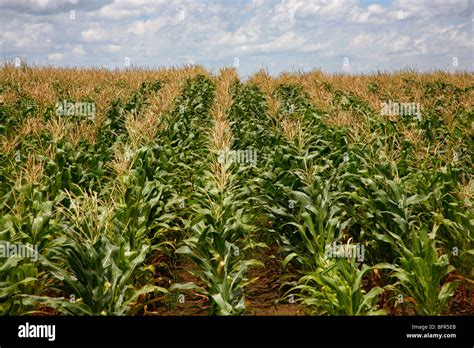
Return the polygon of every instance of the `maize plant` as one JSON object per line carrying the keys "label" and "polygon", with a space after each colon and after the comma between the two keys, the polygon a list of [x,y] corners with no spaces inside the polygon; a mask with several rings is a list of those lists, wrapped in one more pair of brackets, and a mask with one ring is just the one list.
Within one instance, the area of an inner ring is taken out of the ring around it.
{"label": "maize plant", "polygon": [[359,269],[355,258],[349,259],[342,257],[335,260],[320,260],[320,266],[316,270],[305,275],[299,280],[300,284],[292,288],[291,292],[300,291],[297,296],[301,297],[301,303],[309,308],[310,313],[322,315],[385,315],[385,310],[379,308],[378,301],[383,289],[379,287],[372,287],[369,292],[365,290],[362,283],[365,275],[373,269],[364,264]]}
{"label": "maize plant", "polygon": [[34,309],[34,306],[30,306],[21,299],[24,294],[33,295],[36,293],[40,293],[41,289],[38,286],[39,271],[35,264],[23,259],[20,257],[11,257],[1,264],[0,269],[0,285],[1,289],[0,294],[0,314],[5,315],[20,315],[25,313]]}
{"label": "maize plant", "polygon": [[[195,314],[192,308],[199,307],[199,314],[223,315],[268,314],[291,296],[297,299],[288,310],[313,315],[366,315],[401,314],[397,307],[402,304],[404,314],[431,315],[470,313],[472,308],[474,253],[473,241],[474,215],[472,74],[435,72],[424,74],[408,71],[361,76],[329,75],[320,71],[289,73],[273,76],[262,70],[243,81],[234,69],[226,68],[215,74],[199,66],[143,70],[134,68],[123,71],[40,68],[18,69],[8,64],[0,68],[0,314],[124,315]],[[170,304],[174,295],[185,291],[191,294],[178,312]],[[351,250],[364,251],[361,259],[345,253]],[[84,104],[92,106],[93,114],[82,113]],[[15,249],[34,251],[33,258]]]}
{"label": "maize plant", "polygon": [[48,253],[48,258],[42,258],[42,263],[51,273],[55,280],[63,284],[52,289],[58,291],[58,298],[52,297],[28,296],[27,299],[52,307],[60,313],[71,315],[131,315],[140,310],[144,303],[138,301],[141,296],[154,292],[166,293],[165,289],[148,284],[143,286],[137,286],[138,272],[147,272],[146,267],[140,266],[145,260],[150,247],[143,244],[140,249],[131,250],[130,245],[120,238],[112,241],[103,235],[93,243],[84,243],[76,237],[58,240]]}
{"label": "maize plant", "polygon": [[422,228],[411,235],[413,236],[411,245],[407,246],[403,242],[397,235],[391,233],[382,238],[398,250],[400,256],[397,264],[379,264],[374,266],[374,268],[392,270],[391,276],[398,281],[391,286],[402,293],[401,299],[409,305],[413,307],[416,315],[437,315],[442,314],[448,304],[448,300],[452,297],[459,281],[446,282],[441,286],[442,280],[455,269],[450,263],[447,255],[439,255],[437,250],[435,236],[436,230],[429,234],[426,228]]}
{"label": "maize plant", "polygon": [[[259,265],[258,261],[245,259],[245,250],[249,248],[245,243],[251,236],[253,228],[247,218],[245,201],[246,191],[240,186],[239,173],[234,174],[235,164],[216,159],[219,151],[228,151],[232,141],[231,127],[227,125],[225,114],[227,110],[216,109],[214,113],[214,129],[210,131],[213,136],[209,146],[211,152],[210,156],[212,165],[204,172],[203,181],[205,186],[198,188],[195,202],[196,206],[191,224],[193,235],[185,241],[185,245],[178,249],[178,253],[190,256],[198,268],[193,274],[200,277],[206,285],[205,289],[196,288],[203,294],[209,297],[211,303],[210,314],[225,315],[235,315],[242,314],[245,309],[245,296],[244,287],[250,282],[245,275],[249,267]],[[218,85],[217,98],[223,98],[230,93],[228,83],[225,89],[222,85]],[[196,286],[189,284],[187,285],[175,285],[176,289]]]}

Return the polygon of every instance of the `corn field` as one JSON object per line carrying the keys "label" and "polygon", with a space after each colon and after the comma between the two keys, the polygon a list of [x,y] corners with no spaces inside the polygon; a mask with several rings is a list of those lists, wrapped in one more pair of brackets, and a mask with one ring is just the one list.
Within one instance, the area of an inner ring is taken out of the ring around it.
{"label": "corn field", "polygon": [[212,72],[198,66],[148,70],[63,69],[2,66],[0,76],[0,315],[146,315],[470,315],[474,313],[473,290],[474,176],[474,82],[473,73],[419,73],[412,71],[355,76],[325,74],[321,72],[269,74],[263,69],[243,81],[231,67]]}

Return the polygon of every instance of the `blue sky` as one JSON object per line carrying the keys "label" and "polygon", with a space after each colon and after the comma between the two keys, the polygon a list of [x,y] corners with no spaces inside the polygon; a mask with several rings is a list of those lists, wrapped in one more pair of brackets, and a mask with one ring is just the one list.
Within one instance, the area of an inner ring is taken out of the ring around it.
{"label": "blue sky", "polygon": [[413,68],[423,71],[438,69],[449,71],[458,70],[474,71],[473,0],[305,0],[268,1],[264,0],[233,1],[229,0],[213,1],[201,0],[183,1],[119,0],[89,1],[71,0],[0,0],[0,58],[13,61],[17,56],[33,65],[124,67],[128,65],[151,67],[199,63],[211,69],[235,65],[243,77],[264,67],[273,73],[289,70],[308,70],[319,68],[328,72],[367,73],[382,70]]}

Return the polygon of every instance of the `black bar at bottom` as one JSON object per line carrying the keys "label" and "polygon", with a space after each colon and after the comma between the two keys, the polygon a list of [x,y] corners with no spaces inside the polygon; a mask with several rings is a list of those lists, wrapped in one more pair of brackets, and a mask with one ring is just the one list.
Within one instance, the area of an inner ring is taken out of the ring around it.
{"label": "black bar at bottom", "polygon": [[[163,346],[189,345],[230,344],[244,345],[249,344],[284,344],[292,347],[303,344],[346,345],[397,345],[436,346],[440,345],[472,347],[474,342],[474,316],[454,317],[28,317],[0,317],[0,348],[31,345],[37,346],[86,344],[91,345],[118,345],[123,344],[135,346],[151,344]],[[51,326],[43,325],[54,325],[54,341]],[[46,337],[30,337],[41,335]]]}

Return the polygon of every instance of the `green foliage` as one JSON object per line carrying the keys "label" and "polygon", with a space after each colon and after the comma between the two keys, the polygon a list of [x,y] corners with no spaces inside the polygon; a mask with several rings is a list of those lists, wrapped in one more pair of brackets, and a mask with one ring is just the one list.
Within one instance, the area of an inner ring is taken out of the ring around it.
{"label": "green foliage", "polygon": [[[473,159],[473,111],[466,102],[473,88],[438,79],[404,76],[399,91],[408,98],[422,95],[423,112],[420,120],[409,116],[385,119],[373,105],[393,98],[381,76],[365,77],[362,90],[348,90],[337,80],[289,76],[254,84],[233,80],[230,86],[232,101],[221,95],[214,76],[198,74],[179,74],[177,70],[166,78],[128,81],[127,73],[110,83],[121,88],[104,103],[89,95],[80,99],[102,104],[97,119],[67,119],[68,126],[61,131],[61,116],[55,114],[54,99],[70,101],[74,92],[53,75],[48,83],[53,97],[40,104],[15,73],[0,76],[0,241],[38,247],[39,261],[30,260],[19,255],[0,260],[0,315],[51,313],[73,315],[129,315],[143,313],[147,304],[159,305],[163,295],[175,291],[194,291],[208,297],[211,315],[244,315],[252,268],[263,266],[255,257],[257,248],[271,246],[283,267],[284,290],[298,299],[311,315],[383,315],[389,308],[379,308],[381,293],[401,295],[419,316],[445,314],[459,282],[446,280],[452,275],[469,283],[474,265]],[[227,145],[231,151],[256,150],[257,163],[226,163],[220,177],[216,174],[217,156],[211,145],[216,110],[224,112],[231,140]],[[157,121],[157,136],[144,144],[133,142],[125,119],[129,113],[138,119]],[[183,77],[180,94],[169,105],[173,106],[156,116],[150,104],[163,101],[156,97],[171,77]],[[327,257],[325,250],[333,244],[366,248],[363,260]],[[198,282],[182,284],[175,266],[191,260]],[[165,278],[157,264],[166,264],[171,290],[155,285]],[[74,135],[83,130],[96,134],[94,142]],[[384,269],[378,282],[373,280],[373,269]],[[216,107],[219,100],[231,101],[223,111]],[[95,93],[105,86],[99,84],[91,88]],[[310,94],[313,83],[322,89]]]}
{"label": "green foliage", "polygon": [[71,315],[129,315],[137,312],[145,303],[138,303],[139,297],[152,292],[166,292],[166,289],[150,285],[138,286],[137,281],[140,277],[136,274],[145,260],[150,247],[144,244],[139,248],[131,249],[129,244],[123,238],[117,237],[112,241],[105,236],[101,236],[95,241],[91,243],[83,241],[77,233],[71,232],[72,238],[62,237],[55,241],[48,254],[48,258],[41,257],[41,263],[50,271],[52,276],[61,284],[56,290],[65,295],[60,298],[33,296],[28,298],[56,309],[59,313]]}
{"label": "green foliage", "polygon": [[300,285],[293,287],[292,291],[300,290],[301,303],[307,307],[312,314],[325,315],[382,315],[386,312],[377,305],[378,300],[383,291],[381,287],[373,287],[368,292],[363,289],[363,283],[364,275],[371,271],[371,268],[364,264],[360,269],[354,259],[339,258],[335,260],[321,260],[320,265],[316,270],[305,275],[299,280]]}
{"label": "green foliage", "polygon": [[448,304],[448,300],[452,297],[459,281],[447,282],[441,286],[443,279],[455,269],[449,262],[448,255],[438,255],[438,251],[436,247],[435,231],[429,235],[425,227],[417,231],[413,231],[411,244],[408,246],[396,235],[391,233],[380,238],[391,244],[391,246],[397,250],[400,256],[397,265],[383,263],[374,266],[374,268],[387,269],[392,271],[391,276],[398,280],[393,287],[402,293],[405,299],[414,308],[416,315],[440,315],[446,308]]}

